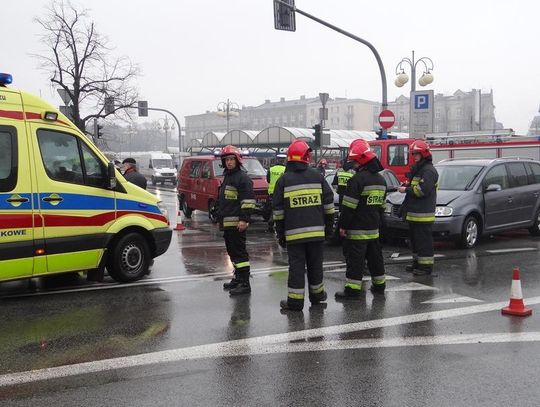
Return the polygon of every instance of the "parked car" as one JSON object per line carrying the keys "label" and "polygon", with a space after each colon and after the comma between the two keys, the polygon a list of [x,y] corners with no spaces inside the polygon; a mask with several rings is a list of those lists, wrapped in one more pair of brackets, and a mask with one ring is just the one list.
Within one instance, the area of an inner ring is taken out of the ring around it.
{"label": "parked car", "polygon": [[[219,187],[223,181],[223,169],[220,156],[203,155],[201,156],[193,156],[185,158],[178,174],[177,193],[180,207],[186,218],[191,218],[193,210],[199,210],[207,212],[212,223],[217,223],[217,209]],[[253,181],[253,186],[256,199],[256,205],[255,214],[262,215],[266,222],[271,214],[268,209],[267,202],[269,198],[268,191],[268,184],[266,180],[266,171],[258,160],[253,157],[242,157],[242,164]]]}
{"label": "parked car", "polygon": [[[441,161],[435,167],[439,174],[436,211],[433,229],[434,237],[455,240],[462,248],[473,248],[481,235],[516,229],[527,228],[532,235],[540,236],[540,162],[526,159],[499,158],[501,159],[458,159]],[[398,192],[388,195],[385,210],[385,222],[388,229],[394,232],[406,231],[409,225],[398,216],[405,195]]]}
{"label": "parked car", "polygon": [[[333,243],[334,242],[340,241],[339,233],[337,229],[337,224],[339,217],[340,206],[339,203],[339,196],[337,192],[337,186],[332,184],[336,171],[325,175],[325,178],[328,184],[332,186],[334,193],[335,216],[334,217],[334,231],[332,239]],[[387,185],[387,193],[392,193],[396,191],[400,184],[400,183],[396,175],[392,170],[388,169],[383,169],[381,173],[385,180]]]}

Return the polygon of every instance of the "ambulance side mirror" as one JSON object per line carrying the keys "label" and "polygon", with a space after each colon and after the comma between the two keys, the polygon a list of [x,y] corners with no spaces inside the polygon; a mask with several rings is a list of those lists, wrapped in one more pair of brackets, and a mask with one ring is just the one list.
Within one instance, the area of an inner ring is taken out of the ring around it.
{"label": "ambulance side mirror", "polygon": [[109,162],[108,164],[107,171],[107,189],[115,189],[117,184],[116,175],[115,176],[116,168],[114,164],[114,163]]}

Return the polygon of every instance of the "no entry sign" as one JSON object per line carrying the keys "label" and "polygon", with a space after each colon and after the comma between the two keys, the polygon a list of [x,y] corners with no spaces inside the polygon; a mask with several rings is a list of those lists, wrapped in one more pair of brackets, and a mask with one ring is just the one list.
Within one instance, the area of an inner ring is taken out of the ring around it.
{"label": "no entry sign", "polygon": [[383,110],[379,115],[379,122],[380,126],[386,129],[390,128],[394,125],[395,121],[395,116],[393,112],[389,110]]}

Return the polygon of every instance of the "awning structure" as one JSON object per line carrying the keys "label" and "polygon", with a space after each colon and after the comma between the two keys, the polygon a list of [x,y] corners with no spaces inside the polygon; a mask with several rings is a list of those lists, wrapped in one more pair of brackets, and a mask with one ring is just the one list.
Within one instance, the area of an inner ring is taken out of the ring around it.
{"label": "awning structure", "polygon": [[222,146],[221,141],[224,137],[226,133],[220,132],[207,132],[204,136],[202,140],[201,147],[217,147]]}
{"label": "awning structure", "polygon": [[288,146],[293,141],[297,139],[303,140],[307,142],[311,142],[314,140],[313,129],[282,127],[269,127],[261,131],[260,131],[253,141],[253,144],[262,147],[279,147]]}
{"label": "awning structure", "polygon": [[225,134],[225,135],[221,141],[222,146],[230,145],[241,146],[249,146],[253,144],[253,141],[260,132],[253,130],[232,130]]}

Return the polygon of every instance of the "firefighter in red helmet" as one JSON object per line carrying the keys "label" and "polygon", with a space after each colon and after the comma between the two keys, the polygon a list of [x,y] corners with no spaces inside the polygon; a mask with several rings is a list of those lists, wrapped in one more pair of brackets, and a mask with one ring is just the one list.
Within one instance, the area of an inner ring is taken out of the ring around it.
{"label": "firefighter in red helmet", "polygon": [[296,140],[288,148],[287,161],[287,170],[277,181],[273,197],[273,218],[276,224],[275,228],[280,246],[287,248],[289,261],[288,293],[287,299],[280,302],[281,309],[301,311],[304,304],[305,276],[306,268],[309,287],[309,299],[312,304],[317,304],[326,300],[327,296],[323,283],[323,244],[325,237],[331,235],[334,212],[333,191],[326,181],[316,169],[308,167],[311,160],[311,149],[304,141]]}
{"label": "firefighter in red helmet", "polygon": [[318,164],[317,169],[323,177],[324,177],[326,173],[327,161],[327,160],[323,158],[319,160]]}
{"label": "firefighter in red helmet", "polygon": [[385,289],[385,271],[382,250],[379,240],[379,229],[385,201],[386,191],[386,183],[380,172],[383,168],[381,164],[367,142],[363,140],[352,144],[349,151],[348,160],[353,162],[353,168],[357,171],[349,181],[343,197],[338,224],[341,236],[345,238],[343,245],[343,250],[346,261],[346,280],[344,290],[335,293],[336,299],[357,299],[361,297],[362,291],[362,280],[366,259],[372,282],[370,289],[375,293],[383,293]]}
{"label": "firefighter in red helmet", "polygon": [[224,284],[224,289],[229,290],[230,296],[245,294],[249,294],[251,290],[249,279],[250,275],[250,267],[249,258],[246,248],[246,231],[249,225],[251,213],[255,207],[255,198],[252,181],[243,169],[241,154],[236,147],[229,145],[224,147],[221,153],[222,166],[224,167],[224,178],[219,190],[218,215],[220,227],[224,232],[224,237],[227,251],[234,268],[234,275],[231,281]]}
{"label": "firefighter in red helmet", "polygon": [[413,256],[413,264],[406,267],[406,271],[412,272],[416,275],[429,275],[433,272],[434,260],[434,255],[432,231],[433,224],[435,220],[436,198],[438,178],[438,174],[432,163],[432,155],[428,144],[422,140],[416,140],[411,146],[411,150],[415,163],[411,168],[407,185],[399,187],[398,191],[406,194],[402,207],[402,213],[409,225],[409,234]]}

